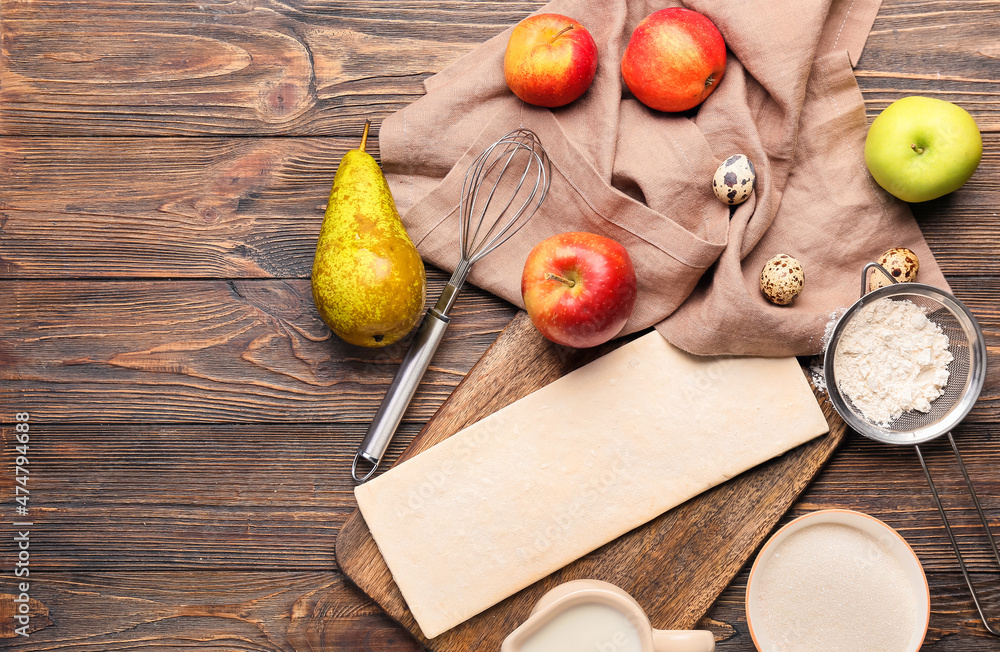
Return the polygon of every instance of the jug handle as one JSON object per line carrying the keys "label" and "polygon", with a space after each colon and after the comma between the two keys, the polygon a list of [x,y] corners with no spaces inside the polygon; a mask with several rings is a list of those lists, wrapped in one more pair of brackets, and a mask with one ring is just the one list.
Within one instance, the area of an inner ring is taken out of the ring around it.
{"label": "jug handle", "polygon": [[652,630],[654,652],[713,652],[715,648],[715,642],[714,635],[708,630]]}

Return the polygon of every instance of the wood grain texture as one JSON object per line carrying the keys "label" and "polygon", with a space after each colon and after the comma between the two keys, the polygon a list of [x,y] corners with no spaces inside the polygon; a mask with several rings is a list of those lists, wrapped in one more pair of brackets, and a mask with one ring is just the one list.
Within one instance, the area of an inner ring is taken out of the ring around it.
{"label": "wood grain texture", "polygon": [[[344,139],[330,138],[9,138],[0,153],[0,275],[11,278],[72,277],[226,277],[230,278],[269,277],[309,278],[324,210],[339,160],[348,149],[358,147],[362,123],[356,123],[356,137]],[[119,154],[109,158],[109,148]],[[108,238],[112,229],[119,237]]]}
{"label": "wood grain texture", "polygon": [[[92,652],[132,651],[138,646],[162,650],[194,649],[212,651],[339,650],[354,651],[416,652],[420,645],[335,571],[287,572],[144,572],[131,570],[114,572],[50,572],[35,579],[33,592],[44,607],[27,638],[14,638],[1,611],[0,646],[29,652],[47,652],[70,649]],[[996,649],[995,642],[979,626],[959,575],[930,573],[931,582],[941,589],[935,594],[925,651],[959,652]],[[732,581],[697,627],[713,630],[719,650],[753,650],[742,604],[749,569],[745,569]],[[995,588],[999,575],[977,575],[976,580]],[[0,595],[10,595],[11,585],[6,577],[0,580]],[[995,589],[989,589],[990,600],[996,600]],[[11,602],[0,599],[0,609]]]}
{"label": "wood grain texture", "polygon": [[928,95],[960,104],[973,114],[982,131],[995,132],[1000,130],[1000,109],[993,98],[1000,88],[1000,77],[996,73],[1000,51],[996,37],[997,19],[1000,3],[990,0],[984,2],[958,2],[950,5],[947,12],[936,11],[942,7],[937,2],[883,2],[856,70],[856,76],[863,93],[868,115],[871,120],[893,101],[907,95]]}
{"label": "wood grain texture", "polygon": [[40,2],[4,2],[4,50],[10,53],[0,79],[0,104],[3,108],[2,134],[172,135],[237,134],[344,135],[373,112],[386,115],[421,96],[423,80],[478,44],[521,19],[543,3],[456,2],[444,7],[433,3],[315,2],[180,3],[153,1],[139,5],[116,1],[52,0]]}
{"label": "wood grain texture", "polygon": [[[414,652],[419,648],[412,639],[393,625],[335,570],[304,572],[113,572],[43,573],[33,578],[31,592],[46,609],[34,622],[29,637],[19,637],[8,628],[11,621],[0,613],[0,647],[39,652],[72,649],[87,652],[131,651],[139,647],[161,650],[193,650],[268,652],[291,650],[384,650],[388,652]],[[0,584],[0,605],[9,605],[11,587],[6,583]]]}
{"label": "wood grain texture", "polygon": [[[188,281],[121,281],[96,283],[80,280],[60,281],[0,282],[0,292],[8,298],[7,314],[0,323],[0,396],[5,403],[30,412],[37,421],[118,422],[355,422],[371,420],[409,344],[410,337],[378,350],[345,345],[322,323],[313,304],[309,280],[216,280]],[[458,299],[450,327],[406,418],[425,422],[514,314],[509,304],[470,286]],[[434,270],[429,279],[428,301],[435,301],[447,278]]]}
{"label": "wood grain texture", "polygon": [[[327,569],[334,565],[334,545],[339,529],[356,508],[349,465],[367,424],[214,424],[158,425],[124,424],[70,425],[36,423],[31,448],[31,505],[45,538],[44,553],[33,562],[41,571],[228,569]],[[889,447],[852,435],[790,511],[786,520],[816,509],[844,507],[869,513],[897,528],[910,541],[928,572],[958,571],[917,461],[911,449]],[[934,442],[923,448],[947,506],[954,511],[956,532],[974,570],[983,574],[995,569],[947,444]],[[997,424],[964,424],[955,434],[983,503],[993,518],[1000,503],[1000,476],[995,472]],[[389,450],[390,463],[417,434],[417,424],[406,424]],[[0,473],[0,495],[11,496],[14,476]],[[16,550],[0,546],[0,562],[10,568]],[[0,527],[8,526],[11,504],[0,504]],[[13,440],[9,426],[0,430],[6,449]]]}
{"label": "wood grain texture", "polygon": [[[0,75],[1,134],[174,135],[235,134],[342,135],[373,111],[386,115],[421,96],[424,78],[541,6],[543,2],[454,2],[445,7],[430,3],[279,2],[184,4],[156,1],[135,5],[116,1],[55,0],[24,2],[9,0],[3,5],[6,26],[3,38],[9,61]],[[893,99],[909,94],[935,94],[971,105],[973,115],[990,130],[998,129],[1000,114],[993,100],[1000,86],[993,67],[998,57],[993,19],[1000,10],[1000,1],[986,0],[952,3],[947,14],[932,0],[884,3],[858,67],[869,110],[876,113]],[[103,26],[113,19],[114,29]]]}
{"label": "wood grain texture", "polygon": [[[340,138],[138,138],[10,137],[0,149],[0,278],[182,278],[231,278],[308,278],[325,205],[339,160],[348,149],[357,147],[361,121],[353,124],[351,136]],[[978,171],[960,192],[912,207],[928,238],[935,242],[935,255],[948,277],[1000,275],[1000,257],[990,255],[989,233],[996,222],[1000,195],[993,180],[1000,176],[1000,130],[984,134],[986,153]]]}
{"label": "wood grain texture", "polygon": [[[125,426],[50,426],[36,423],[30,445],[30,510],[45,551],[31,561],[31,571],[76,570],[151,570],[334,569],[334,544],[337,531],[355,508],[349,465],[365,431],[365,424]],[[393,460],[417,432],[415,426],[404,424],[387,454]],[[17,547],[1,546],[0,563],[12,569],[18,553]],[[0,474],[0,492],[9,497],[14,492],[14,474]],[[13,445],[13,432],[4,428],[5,447]]]}
{"label": "wood grain texture", "polygon": [[[334,337],[320,320],[312,302],[308,280],[291,279],[229,280],[215,279],[115,281],[41,279],[0,282],[0,293],[8,298],[7,312],[0,324],[0,400],[31,412],[38,421],[100,423],[258,422],[345,423],[371,420],[409,344],[409,338],[381,350],[350,347]],[[512,305],[471,287],[460,296],[447,335],[405,419],[422,423],[431,417],[514,314]],[[953,290],[980,319],[989,351],[988,373],[981,400],[967,420],[977,423],[996,423],[1000,396],[1000,305],[1000,277],[952,278]],[[446,278],[439,270],[432,270],[427,302],[435,301]]]}
{"label": "wood grain texture", "polygon": [[[694,498],[609,543],[433,639],[426,639],[405,603],[359,511],[342,527],[337,540],[337,563],[347,576],[434,652],[459,652],[477,646],[497,650],[506,634],[523,622],[541,595],[563,582],[584,578],[607,580],[626,590],[643,606],[656,629],[688,629],[694,626],[840,444],[847,429],[828,403],[824,408],[831,432]],[[580,355],[544,340],[523,311],[517,315],[399,459],[413,456],[592,359],[592,351]],[[668,593],[660,589],[669,580],[675,587]]]}

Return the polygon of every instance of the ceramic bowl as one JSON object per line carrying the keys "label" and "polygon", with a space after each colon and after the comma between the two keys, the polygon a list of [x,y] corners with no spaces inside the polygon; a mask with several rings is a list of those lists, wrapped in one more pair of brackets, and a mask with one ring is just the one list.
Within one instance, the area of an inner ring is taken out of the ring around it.
{"label": "ceramic bowl", "polygon": [[[878,519],[857,511],[834,509],[813,512],[797,518],[780,529],[765,543],[753,564],[746,592],[746,615],[752,639],[759,652],[777,652],[780,648],[771,638],[763,624],[760,578],[769,564],[773,564],[775,552],[780,544],[795,533],[819,524],[838,524],[859,530],[872,536],[885,547],[901,566],[916,606],[916,616],[907,647],[897,652],[916,652],[920,649],[928,626],[930,610],[929,588],[921,565],[915,553],[899,533]],[[802,627],[809,627],[809,618],[801,618]]]}

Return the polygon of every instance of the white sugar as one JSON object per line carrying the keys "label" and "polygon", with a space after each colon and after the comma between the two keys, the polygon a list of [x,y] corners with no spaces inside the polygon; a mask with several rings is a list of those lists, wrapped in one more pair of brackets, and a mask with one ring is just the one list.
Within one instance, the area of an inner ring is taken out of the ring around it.
{"label": "white sugar", "polygon": [[885,545],[869,534],[852,527],[831,523],[820,523],[795,532],[778,544],[767,564],[759,567],[759,616],[753,624],[764,639],[774,641],[774,652],[860,652],[872,650],[883,652],[901,652],[906,651],[916,624],[917,603],[904,568]]}

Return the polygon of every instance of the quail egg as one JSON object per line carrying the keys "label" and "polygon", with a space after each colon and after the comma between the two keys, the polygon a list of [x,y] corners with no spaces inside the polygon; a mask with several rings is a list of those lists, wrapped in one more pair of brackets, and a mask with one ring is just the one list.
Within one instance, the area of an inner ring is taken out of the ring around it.
{"label": "quail egg", "polygon": [[801,264],[792,256],[782,253],[773,257],[764,265],[760,277],[760,288],[763,294],[773,303],[779,305],[788,305],[800,294],[804,286],[804,273]]}
{"label": "quail egg", "polygon": [[713,177],[712,186],[714,192],[718,199],[724,203],[731,205],[741,204],[748,199],[754,188],[756,175],[753,164],[748,157],[742,154],[738,154],[729,157],[718,167]]}
{"label": "quail egg", "polygon": [[[884,252],[876,261],[889,272],[897,282],[910,282],[915,281],[919,268],[919,259],[911,249],[900,247],[896,247]],[[881,271],[875,269],[869,274],[868,287],[869,291],[892,284]]]}

